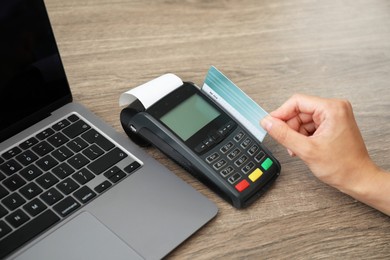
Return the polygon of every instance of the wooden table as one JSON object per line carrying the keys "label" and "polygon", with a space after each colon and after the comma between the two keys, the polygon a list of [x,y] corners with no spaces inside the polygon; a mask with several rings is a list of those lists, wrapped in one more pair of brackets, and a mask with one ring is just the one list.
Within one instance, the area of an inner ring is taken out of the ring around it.
{"label": "wooden table", "polygon": [[[296,92],[327,97],[347,98],[352,102],[357,120],[373,160],[383,168],[390,170],[390,2],[386,0],[333,0],[327,1],[305,0],[245,0],[241,1],[163,0],[146,1],[132,0],[46,0],[46,2],[75,100],[84,104],[119,131],[123,132],[119,122],[118,98],[121,93],[164,73],[173,72],[184,80],[192,81],[201,86],[208,69],[213,64],[230,78],[251,97],[269,111],[275,109]],[[345,259],[390,258],[390,221],[389,217],[347,196],[317,180],[299,159],[289,157],[286,151],[268,136],[265,143],[282,164],[282,172],[272,189],[246,210],[236,210],[154,148],[148,148],[147,152],[217,204],[220,210],[217,217],[171,253],[168,259],[287,259],[340,258]]]}

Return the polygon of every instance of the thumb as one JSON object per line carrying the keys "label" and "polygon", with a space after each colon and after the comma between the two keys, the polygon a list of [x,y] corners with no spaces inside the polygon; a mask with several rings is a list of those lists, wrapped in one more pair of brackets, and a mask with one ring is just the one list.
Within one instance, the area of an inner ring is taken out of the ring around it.
{"label": "thumb", "polygon": [[271,116],[266,116],[261,122],[261,126],[267,131],[269,135],[279,143],[285,147],[291,152],[296,153],[298,148],[307,142],[307,137],[299,133],[292,129],[283,121],[279,119],[275,118]]}

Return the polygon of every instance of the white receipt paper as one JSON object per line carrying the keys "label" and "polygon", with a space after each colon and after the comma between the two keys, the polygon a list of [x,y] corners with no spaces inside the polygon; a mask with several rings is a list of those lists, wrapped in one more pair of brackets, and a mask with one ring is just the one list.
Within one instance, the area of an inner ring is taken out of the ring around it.
{"label": "white receipt paper", "polygon": [[161,76],[145,83],[128,91],[123,93],[120,95],[119,104],[121,106],[128,105],[138,99],[146,109],[171,92],[179,87],[183,85],[182,80],[177,76],[173,74],[169,73]]}

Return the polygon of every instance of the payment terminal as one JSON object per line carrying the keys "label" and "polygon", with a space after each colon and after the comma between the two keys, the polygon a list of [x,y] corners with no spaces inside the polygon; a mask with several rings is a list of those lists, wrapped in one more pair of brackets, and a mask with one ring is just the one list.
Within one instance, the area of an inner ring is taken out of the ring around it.
{"label": "payment terminal", "polygon": [[[122,126],[129,137],[136,143],[142,146],[153,145],[218,194],[236,208],[243,208],[249,205],[266,191],[279,175],[281,167],[277,160],[260,141],[259,141],[219,105],[206,95],[193,82],[179,82],[180,86],[176,86],[173,90],[148,103],[148,108],[137,98],[121,111],[120,118]],[[159,95],[149,90],[151,95]],[[154,81],[154,85],[158,85],[158,81]]]}

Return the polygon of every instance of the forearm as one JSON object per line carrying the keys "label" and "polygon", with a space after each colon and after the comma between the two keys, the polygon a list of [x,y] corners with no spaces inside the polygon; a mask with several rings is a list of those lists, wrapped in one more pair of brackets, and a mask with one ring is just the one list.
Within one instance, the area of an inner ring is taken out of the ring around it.
{"label": "forearm", "polygon": [[390,216],[390,173],[376,167],[372,169],[371,168],[371,172],[367,172],[367,177],[359,186],[354,189],[342,191],[363,203],[364,203]]}

